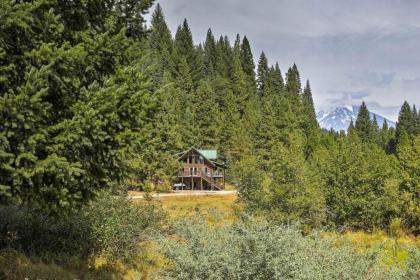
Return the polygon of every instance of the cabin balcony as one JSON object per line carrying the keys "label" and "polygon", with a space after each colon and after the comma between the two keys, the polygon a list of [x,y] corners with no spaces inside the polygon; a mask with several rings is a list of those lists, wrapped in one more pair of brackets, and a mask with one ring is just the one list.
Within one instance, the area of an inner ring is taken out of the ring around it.
{"label": "cabin balcony", "polygon": [[209,173],[206,174],[205,172],[199,171],[198,170],[194,171],[193,172],[188,170],[189,171],[181,171],[178,173],[178,177],[211,177],[211,174]]}
{"label": "cabin balcony", "polygon": [[213,174],[210,173],[212,172],[205,172],[197,170],[191,171],[192,170],[189,170],[185,171],[181,171],[177,174],[179,178],[184,177],[197,177],[216,178],[223,178],[223,172],[218,172],[220,171],[213,172]]}
{"label": "cabin balcony", "polygon": [[224,177],[222,172],[217,171],[213,173],[212,177],[215,178],[223,178]]}

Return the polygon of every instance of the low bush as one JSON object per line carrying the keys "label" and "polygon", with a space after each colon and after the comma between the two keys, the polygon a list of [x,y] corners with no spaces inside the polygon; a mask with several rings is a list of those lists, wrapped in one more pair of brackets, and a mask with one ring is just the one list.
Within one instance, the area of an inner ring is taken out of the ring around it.
{"label": "low bush", "polygon": [[95,255],[100,255],[110,259],[122,259],[126,261],[131,259],[137,252],[139,242],[153,238],[162,225],[164,214],[161,208],[156,204],[145,201],[135,203],[124,197],[105,197],[103,196],[88,208],[84,215],[90,226],[90,239],[94,241],[94,246],[90,247],[95,251]]}
{"label": "low bush", "polygon": [[170,279],[405,279],[415,279],[418,259],[418,249],[413,248],[412,255],[408,264],[403,268],[387,266],[380,261],[380,248],[363,251],[358,251],[350,244],[346,244],[330,238],[324,238],[317,234],[303,236],[298,226],[288,226],[270,225],[264,222],[251,220],[215,228],[203,222],[194,223],[185,221],[174,226],[174,236],[161,242],[164,255],[169,259],[167,267],[162,273],[161,278]]}
{"label": "low bush", "polygon": [[139,248],[138,243],[149,238],[158,229],[163,218],[163,212],[153,204],[145,202],[141,203],[133,203],[126,198],[103,193],[98,196],[96,200],[83,207],[79,211],[60,216],[52,216],[44,213],[36,212],[24,207],[0,207],[0,250],[18,250],[29,256],[37,257],[48,262],[67,263],[72,259],[78,260],[82,259],[86,260],[92,255],[104,257],[109,260],[123,259],[128,260],[136,254]]}

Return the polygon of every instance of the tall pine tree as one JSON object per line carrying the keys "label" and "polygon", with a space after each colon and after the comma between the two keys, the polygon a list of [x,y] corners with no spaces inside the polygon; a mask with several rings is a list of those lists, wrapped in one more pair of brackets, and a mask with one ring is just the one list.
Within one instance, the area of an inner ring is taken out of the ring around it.
{"label": "tall pine tree", "polygon": [[268,94],[269,88],[269,70],[268,61],[266,56],[264,52],[262,52],[259,59],[257,73],[257,81],[258,93],[260,97],[262,97]]}
{"label": "tall pine tree", "polygon": [[318,122],[317,122],[315,109],[312,94],[312,92],[309,81],[308,79],[302,95],[303,112],[305,117],[305,124],[306,131],[311,130],[316,130],[318,127]]}
{"label": "tall pine tree", "polygon": [[174,67],[171,56],[172,50],[173,45],[172,38],[170,31],[165,21],[165,18],[161,6],[158,4],[152,16],[151,25],[149,36],[149,45],[155,65],[155,68],[153,76],[153,89],[155,90],[161,86],[162,86],[163,76],[165,71],[169,69],[172,73],[174,71]]}
{"label": "tall pine tree", "polygon": [[293,111],[299,116],[301,113],[302,109],[301,94],[302,88],[300,78],[300,74],[296,65],[295,63],[288,71],[286,75],[286,88],[287,96],[291,104]]}
{"label": "tall pine tree", "polygon": [[400,111],[396,127],[396,134],[397,142],[399,142],[403,131],[406,131],[410,138],[413,134],[414,136],[415,128],[415,124],[416,120],[415,120],[413,112],[412,112],[409,104],[405,101],[402,106]]}
{"label": "tall pine tree", "polygon": [[357,118],[355,124],[355,131],[356,129],[358,135],[362,141],[366,142],[373,141],[374,139],[374,130],[373,125],[370,118],[369,112],[365,103],[366,102],[362,102],[361,106],[360,106]]}
{"label": "tall pine tree", "polygon": [[249,42],[246,36],[244,36],[241,46],[241,61],[243,70],[247,76],[249,80],[255,81],[255,66],[253,56]]}
{"label": "tall pine tree", "polygon": [[217,61],[217,52],[215,39],[211,30],[212,29],[208,29],[206,40],[204,44],[204,62],[205,72],[208,77],[210,77],[214,75],[216,65]]}

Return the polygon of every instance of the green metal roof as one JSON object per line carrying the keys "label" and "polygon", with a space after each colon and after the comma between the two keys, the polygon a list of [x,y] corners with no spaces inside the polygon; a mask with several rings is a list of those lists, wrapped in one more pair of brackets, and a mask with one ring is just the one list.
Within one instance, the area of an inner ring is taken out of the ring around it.
{"label": "green metal roof", "polygon": [[217,150],[198,150],[203,156],[210,160],[216,160],[217,158]]}

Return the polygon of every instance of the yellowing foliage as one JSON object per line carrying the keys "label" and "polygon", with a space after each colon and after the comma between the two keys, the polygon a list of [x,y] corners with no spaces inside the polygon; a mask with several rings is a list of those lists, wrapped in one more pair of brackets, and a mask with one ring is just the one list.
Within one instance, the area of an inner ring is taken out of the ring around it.
{"label": "yellowing foliage", "polygon": [[357,250],[362,251],[374,248],[380,248],[381,256],[384,264],[391,266],[395,266],[404,267],[409,257],[408,248],[413,247],[420,248],[420,238],[411,235],[401,234],[397,237],[393,238],[384,231],[376,231],[372,233],[368,233],[360,231],[354,232],[350,231],[342,234],[330,233],[326,233],[322,234],[327,238],[336,238],[338,241],[338,245],[345,242],[351,242]]}

